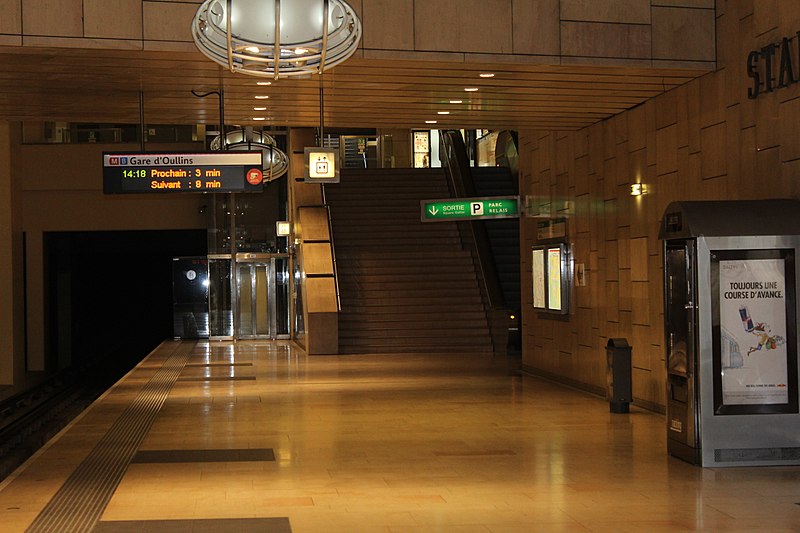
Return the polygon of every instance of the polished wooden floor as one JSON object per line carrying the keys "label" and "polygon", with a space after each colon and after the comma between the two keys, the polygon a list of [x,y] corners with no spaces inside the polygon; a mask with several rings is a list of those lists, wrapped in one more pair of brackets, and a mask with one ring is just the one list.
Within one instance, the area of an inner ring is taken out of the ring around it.
{"label": "polished wooden floor", "polygon": [[[484,355],[371,355],[310,357],[286,342],[182,343],[168,341],[0,486],[0,531],[89,531],[113,533],[126,531],[301,532],[547,532],[800,531],[800,467],[699,469],[666,455],[664,416],[632,407],[630,414],[611,414],[605,400],[515,372],[512,360]],[[82,527],[46,526],[43,515],[92,514]],[[79,507],[55,505],[66,498],[81,499]],[[113,461],[122,461],[121,468],[106,468]]]}

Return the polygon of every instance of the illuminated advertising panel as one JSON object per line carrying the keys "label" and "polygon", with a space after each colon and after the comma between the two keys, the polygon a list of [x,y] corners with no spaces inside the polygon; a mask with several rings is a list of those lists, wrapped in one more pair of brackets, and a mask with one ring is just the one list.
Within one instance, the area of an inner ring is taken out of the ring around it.
{"label": "illuminated advertising panel", "polygon": [[715,406],[717,414],[745,414],[798,412],[794,260],[793,250],[725,250],[712,252],[712,283],[715,293],[713,299]]}
{"label": "illuminated advertising panel", "polygon": [[533,307],[538,310],[561,314],[567,314],[569,310],[571,275],[569,251],[567,244],[562,243],[532,247],[532,275]]}
{"label": "illuminated advertising panel", "polygon": [[561,247],[548,247],[547,252],[547,271],[548,289],[547,306],[549,310],[560,311],[562,308],[562,270],[561,266],[562,260],[562,251]]}
{"label": "illuminated advertising panel", "polygon": [[545,295],[545,274],[546,270],[544,256],[545,258],[544,249],[532,249],[532,269],[533,291],[533,307],[539,309],[547,309]]}

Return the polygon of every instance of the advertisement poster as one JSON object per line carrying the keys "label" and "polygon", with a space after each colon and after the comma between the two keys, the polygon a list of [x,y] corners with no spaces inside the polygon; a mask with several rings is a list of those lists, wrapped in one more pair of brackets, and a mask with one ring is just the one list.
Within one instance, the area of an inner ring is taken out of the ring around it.
{"label": "advertisement poster", "polygon": [[414,149],[414,153],[429,153],[429,133],[426,131],[417,131],[413,133]]}
{"label": "advertisement poster", "polygon": [[719,265],[719,290],[722,405],[758,405],[785,404],[789,402],[788,383],[788,368],[785,259],[748,259],[744,260],[720,260]]}
{"label": "advertisement poster", "polygon": [[548,309],[559,310],[562,308],[561,299],[561,248],[548,248],[547,252],[548,254]]}
{"label": "advertisement poster", "polygon": [[545,274],[544,249],[534,249],[532,252],[532,270],[533,292],[533,307],[538,308],[546,308],[545,295]]}

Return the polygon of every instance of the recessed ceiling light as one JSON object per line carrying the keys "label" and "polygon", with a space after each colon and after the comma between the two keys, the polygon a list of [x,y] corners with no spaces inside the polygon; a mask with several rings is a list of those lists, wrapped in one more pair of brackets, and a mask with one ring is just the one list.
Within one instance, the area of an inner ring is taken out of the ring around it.
{"label": "recessed ceiling light", "polygon": [[437,114],[442,115],[447,115],[451,113],[448,111],[438,111]]}
{"label": "recessed ceiling light", "polygon": [[464,89],[464,91],[469,92],[476,92],[480,89],[476,87],[468,87]]}
{"label": "recessed ceiling light", "polygon": [[435,124],[438,122],[435,120],[426,120],[425,123],[428,124]]}
{"label": "recessed ceiling light", "polygon": [[263,111],[267,110],[267,107],[254,107],[253,110],[258,111]]}
{"label": "recessed ceiling light", "polygon": [[491,78],[495,76],[495,74],[493,73],[481,73],[478,75],[482,78]]}
{"label": "recessed ceiling light", "polygon": [[256,121],[263,121],[267,119],[264,117],[253,117],[253,120]]}
{"label": "recessed ceiling light", "polygon": [[270,97],[267,95],[255,95],[254,98],[257,99],[267,99]]}
{"label": "recessed ceiling light", "polygon": [[258,84],[256,85],[263,86],[269,86],[273,83],[270,81],[260,81],[256,83]]}
{"label": "recessed ceiling light", "polygon": [[460,100],[450,100],[449,103],[454,104],[460,104],[464,101]]}

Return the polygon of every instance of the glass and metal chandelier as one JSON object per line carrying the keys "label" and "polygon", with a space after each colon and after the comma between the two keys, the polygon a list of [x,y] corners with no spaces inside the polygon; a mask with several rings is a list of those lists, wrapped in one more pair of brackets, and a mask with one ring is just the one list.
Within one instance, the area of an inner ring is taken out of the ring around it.
{"label": "glass and metal chandelier", "polygon": [[[230,131],[225,134],[226,144],[225,150],[238,151],[253,151],[262,150],[263,170],[265,183],[279,178],[288,171],[288,156],[277,147],[275,139],[265,132],[253,131],[249,129],[238,129]],[[210,150],[221,150],[221,136],[217,135],[210,143]]]}
{"label": "glass and metal chandelier", "polygon": [[206,0],[199,6],[192,23],[193,38],[200,51],[213,61],[236,73],[275,78],[321,73],[348,59],[357,49],[362,33],[361,23],[354,11],[344,0],[216,0]]}

